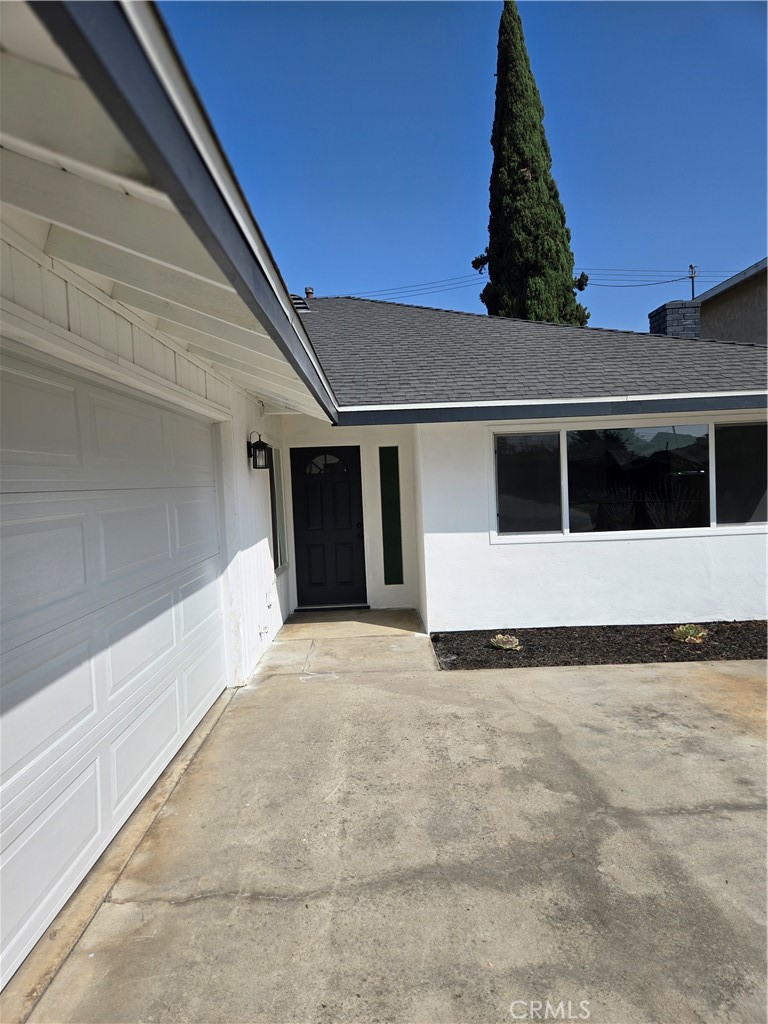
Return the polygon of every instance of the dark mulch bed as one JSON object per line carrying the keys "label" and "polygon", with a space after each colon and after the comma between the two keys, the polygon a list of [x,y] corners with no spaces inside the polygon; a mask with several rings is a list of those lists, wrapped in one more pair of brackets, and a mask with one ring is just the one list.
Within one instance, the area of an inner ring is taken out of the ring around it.
{"label": "dark mulch bed", "polygon": [[[683,643],[672,639],[671,632],[678,623],[666,625],[648,625],[522,628],[433,633],[431,639],[442,669],[472,669],[670,662],[689,662],[740,659],[765,659],[768,655],[766,621],[696,623],[709,631],[701,645]],[[493,648],[489,640],[498,633],[511,634],[517,637],[523,647],[519,652]]]}

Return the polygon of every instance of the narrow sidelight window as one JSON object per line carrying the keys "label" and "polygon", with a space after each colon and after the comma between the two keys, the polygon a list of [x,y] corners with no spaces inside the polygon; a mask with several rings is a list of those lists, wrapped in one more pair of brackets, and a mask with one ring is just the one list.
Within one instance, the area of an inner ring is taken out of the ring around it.
{"label": "narrow sidelight window", "polygon": [[715,456],[716,476],[715,483],[717,524],[727,524],[762,523],[766,521],[766,485],[768,453],[768,429],[765,424],[731,424],[715,426]]}
{"label": "narrow sidelight window", "polygon": [[271,464],[269,468],[269,483],[272,529],[272,551],[274,567],[276,570],[287,563],[287,548],[285,534],[285,519],[283,489],[281,451],[273,447]]}
{"label": "narrow sidelight window", "polygon": [[560,532],[562,528],[559,433],[531,433],[527,434],[502,435],[496,436],[496,465],[498,533]]}
{"label": "narrow sidelight window", "polygon": [[398,447],[379,447],[379,456],[384,576],[385,585],[403,584],[402,536],[399,473],[399,458]]}
{"label": "narrow sidelight window", "polygon": [[568,469],[569,525],[571,533],[599,531],[644,530],[701,527],[709,525],[709,462],[707,425],[649,427],[568,432]]}

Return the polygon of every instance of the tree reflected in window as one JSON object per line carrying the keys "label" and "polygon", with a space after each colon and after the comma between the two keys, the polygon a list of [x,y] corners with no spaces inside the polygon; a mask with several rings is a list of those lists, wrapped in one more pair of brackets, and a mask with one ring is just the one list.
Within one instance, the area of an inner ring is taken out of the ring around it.
{"label": "tree reflected in window", "polygon": [[569,524],[571,532],[667,529],[709,526],[709,467],[708,428],[705,424],[568,432],[568,468]]}

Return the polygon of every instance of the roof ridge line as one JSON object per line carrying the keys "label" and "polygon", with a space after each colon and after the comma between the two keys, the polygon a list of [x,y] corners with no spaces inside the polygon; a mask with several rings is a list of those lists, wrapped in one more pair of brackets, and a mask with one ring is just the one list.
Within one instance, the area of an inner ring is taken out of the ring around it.
{"label": "roof ridge line", "polygon": [[322,301],[326,299],[342,299],[363,302],[377,303],[382,305],[403,307],[428,311],[451,313],[451,314],[469,317],[487,319],[511,319],[513,318],[491,317],[486,314],[476,313],[467,311],[447,309],[443,307],[435,307],[421,306],[414,304],[381,299],[350,295],[339,295],[320,296],[315,296],[312,301]]}
{"label": "roof ridge line", "polygon": [[700,342],[709,345],[713,344],[754,348],[763,348],[755,342],[734,341],[712,338],[691,338],[679,335],[658,334],[619,328],[580,326],[569,324],[559,324],[547,321],[532,321],[519,318],[505,317],[437,307],[421,306],[414,304],[381,299],[339,294],[340,295],[315,296],[309,301],[314,302],[337,299],[349,300],[362,303],[376,303],[381,305],[444,313],[455,315],[494,321],[511,321],[515,323],[538,325],[544,327],[567,328],[575,330],[598,331],[606,333],[635,336],[647,339],[679,340],[689,342]]}

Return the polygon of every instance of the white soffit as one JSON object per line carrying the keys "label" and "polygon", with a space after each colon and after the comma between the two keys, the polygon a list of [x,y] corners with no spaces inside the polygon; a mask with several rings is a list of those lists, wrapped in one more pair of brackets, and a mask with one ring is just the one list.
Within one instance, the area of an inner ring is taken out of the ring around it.
{"label": "white soffit", "polygon": [[[97,281],[106,292],[137,314],[152,321],[162,317],[162,330],[253,394],[305,414],[327,418],[301,378],[228,281],[166,195],[155,187],[145,166],[27,4],[5,0],[0,5],[0,142],[4,150],[0,162],[0,196],[15,228],[14,211],[35,221],[37,238],[45,236],[44,253]],[[288,315],[304,348],[306,337],[292,309]],[[274,288],[273,276],[259,257],[259,264]],[[275,291],[282,305],[286,303],[280,283]],[[141,23],[155,15],[145,10]]]}
{"label": "white soffit", "polygon": [[30,9],[28,5],[17,0],[1,0],[0,5],[0,27],[4,47],[32,62],[63,72],[77,78],[77,72]]}

